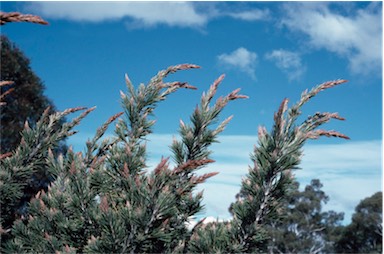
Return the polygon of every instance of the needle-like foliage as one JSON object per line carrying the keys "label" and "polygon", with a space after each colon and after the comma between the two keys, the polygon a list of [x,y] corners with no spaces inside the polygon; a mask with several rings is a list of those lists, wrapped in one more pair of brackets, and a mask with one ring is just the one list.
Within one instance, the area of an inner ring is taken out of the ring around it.
{"label": "needle-like foliage", "polygon": [[[179,88],[196,89],[185,82],[163,82],[164,78],[175,71],[198,68],[195,64],[181,64],[161,71],[145,85],[134,86],[126,75],[127,93],[121,92],[123,112],[116,114],[107,120],[96,132],[95,137],[87,141],[85,151],[76,153],[70,148],[66,155],[55,156],[52,151],[59,141],[75,133],[72,128],[94,109],[76,108],[50,115],[48,109],[34,128],[30,128],[27,122],[22,135],[22,141],[16,151],[1,158],[1,183],[0,187],[2,216],[1,221],[2,247],[3,253],[49,252],[83,253],[169,253],[202,252],[206,253],[235,252],[256,252],[264,250],[267,237],[265,226],[267,222],[280,216],[282,212],[281,201],[289,192],[293,185],[292,171],[298,167],[306,139],[324,136],[348,137],[334,131],[317,130],[318,127],[332,119],[343,119],[335,113],[316,113],[300,125],[295,124],[302,106],[320,91],[343,82],[339,81],[325,83],[302,95],[301,100],[288,110],[288,99],[284,99],[274,118],[274,126],[269,134],[264,127],[260,127],[258,143],[251,158],[253,162],[248,175],[244,178],[238,199],[232,206],[233,220],[226,222],[205,224],[203,219],[191,229],[187,228],[189,220],[202,210],[202,192],[195,193],[197,185],[218,173],[216,172],[199,175],[197,170],[212,163],[210,145],[218,141],[218,137],[232,118],[219,122],[219,116],[230,101],[247,98],[238,89],[213,101],[224,75],[220,76],[201,97],[201,101],[192,113],[189,123],[180,120],[179,140],[175,138],[170,146],[173,162],[164,157],[154,169],[148,170],[146,145],[154,124],[153,115],[157,104]],[[14,209],[22,196],[24,187],[34,172],[42,167],[55,178],[46,191],[41,191],[30,201],[27,214],[20,217]],[[86,110],[71,122],[62,124],[59,120],[63,117],[81,110]],[[102,139],[108,126],[117,119],[114,137]]]}
{"label": "needle-like foliage", "polygon": [[[95,108],[88,109],[84,108],[72,108],[64,111],[56,113],[52,115],[48,115],[49,109],[46,110],[34,128],[30,128],[28,122],[26,122],[23,132],[21,133],[22,137],[20,144],[14,152],[8,154],[1,159],[0,163],[1,169],[0,173],[1,219],[1,232],[5,233],[9,232],[11,226],[14,220],[23,214],[23,211],[19,211],[20,203],[25,201],[22,199],[26,188],[32,184],[28,183],[33,180],[33,175],[36,173],[52,176],[58,174],[47,162],[49,156],[53,156],[52,151],[58,146],[60,141],[75,133],[72,129],[87,115]],[[71,122],[62,124],[60,120],[69,114],[86,109],[81,115],[77,117]]]}
{"label": "needle-like foliage", "polygon": [[[172,168],[168,160],[163,158],[153,171],[147,172],[146,138],[151,132],[155,121],[151,119],[158,102],[165,100],[167,96],[181,88],[196,89],[186,83],[178,82],[164,83],[163,79],[170,74],[180,70],[199,68],[195,65],[185,64],[170,67],[158,73],[147,85],[142,84],[135,89],[126,75],[127,93],[121,92],[123,112],[113,116],[97,130],[95,137],[87,142],[85,153],[74,153],[71,148],[65,156],[54,156],[51,150],[56,141],[74,133],[70,130],[93,108],[86,111],[70,123],[57,127],[58,119],[83,108],[70,109],[50,116],[46,113],[33,130],[26,123],[22,142],[16,152],[3,160],[2,165],[10,172],[5,180],[10,184],[1,190],[5,193],[3,207],[9,210],[13,207],[9,200],[15,202],[22,192],[21,187],[16,194],[8,191],[20,177],[11,173],[22,164],[27,168],[16,170],[27,181],[34,167],[45,166],[56,177],[47,192],[42,191],[31,201],[27,215],[17,220],[12,229],[3,227],[2,233],[9,238],[3,246],[5,252],[53,252],[57,251],[72,252],[131,252],[135,253],[185,251],[193,231],[189,231],[187,225],[189,218],[201,210],[202,193],[193,193],[196,186],[218,173],[196,174],[196,170],[214,161],[209,158],[209,145],[214,141],[232,117],[225,120],[215,128],[211,127],[218,119],[220,113],[229,101],[247,97],[238,94],[239,89],[219,99],[211,106],[210,104],[223,77],[218,78],[202,98],[200,104],[192,114],[191,125],[180,124],[181,141],[174,141],[171,147],[174,152],[176,165]],[[121,118],[117,122],[114,137],[101,140],[109,125],[123,114],[125,119]],[[178,153],[178,146],[182,152]]]}
{"label": "needle-like foliage", "polygon": [[[198,231],[190,247],[192,252],[258,252],[264,249],[268,237],[264,227],[269,221],[277,219],[283,214],[282,201],[290,192],[293,186],[294,179],[292,171],[298,168],[302,155],[302,148],[307,139],[316,139],[321,136],[334,137],[349,139],[347,136],[335,131],[318,130],[317,128],[332,119],[345,120],[335,113],[316,113],[301,124],[297,125],[296,122],[301,113],[301,107],[321,91],[346,82],[344,79],[324,83],[314,88],[309,92],[305,91],[298,102],[288,109],[288,99],[284,99],[274,117],[274,124],[270,133],[263,127],[259,127],[258,136],[258,144],[255,148],[251,158],[253,165],[249,168],[249,172],[243,180],[240,192],[237,196],[237,201],[231,205],[231,211],[233,215],[233,220],[224,227],[208,227]],[[228,239],[227,244],[215,244],[207,245],[206,241],[211,238]]]}

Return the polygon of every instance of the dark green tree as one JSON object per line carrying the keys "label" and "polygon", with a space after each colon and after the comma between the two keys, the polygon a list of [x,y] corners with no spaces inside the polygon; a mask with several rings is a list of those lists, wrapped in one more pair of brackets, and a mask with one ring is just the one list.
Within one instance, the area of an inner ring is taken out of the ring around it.
{"label": "dark green tree", "polygon": [[24,127],[26,120],[32,128],[39,119],[46,108],[50,107],[50,114],[56,111],[55,107],[52,102],[44,94],[45,87],[39,77],[31,69],[29,60],[18,47],[13,44],[6,36],[2,35],[0,43],[1,56],[0,77],[0,81],[13,81],[12,85],[4,86],[0,87],[2,95],[12,88],[14,90],[4,97],[3,101],[6,105],[1,108],[0,120],[1,122],[1,138],[0,153],[2,154],[13,151],[20,142],[21,138],[20,134]]}
{"label": "dark green tree", "polygon": [[353,214],[351,223],[344,228],[340,238],[336,245],[336,251],[346,253],[382,253],[382,192],[378,192],[373,195],[362,200],[355,209],[355,213]]}
{"label": "dark green tree", "polygon": [[274,220],[269,223],[268,232],[270,239],[268,245],[268,251],[271,253],[330,253],[335,252],[333,248],[335,239],[342,228],[341,223],[343,219],[343,213],[337,213],[333,211],[322,212],[322,204],[326,204],[329,198],[321,189],[322,185],[318,179],[314,179],[303,191],[299,191],[299,183],[296,181],[294,190],[287,196],[284,207],[284,214],[280,220]]}
{"label": "dark green tree", "polygon": [[[0,153],[3,158],[13,153],[19,145],[22,138],[21,134],[26,125],[32,128],[36,128],[36,124],[44,112],[51,114],[56,111],[55,107],[51,101],[44,95],[44,86],[42,82],[31,69],[29,60],[18,47],[15,46],[7,37],[2,35],[0,43],[1,57],[0,73],[1,87],[0,85],[1,92],[0,121],[1,125],[0,138],[1,143],[0,148]],[[14,219],[20,216],[25,215],[27,204],[34,195],[42,189],[47,190],[49,183],[53,180],[53,176],[43,163],[36,166],[28,178],[23,178],[23,184],[22,192],[19,192],[17,200],[13,200],[12,204],[6,208],[12,210],[12,216],[7,216],[2,207],[3,227],[7,228],[11,226]],[[66,149],[65,138],[57,140],[58,144],[51,148],[54,154],[65,153]],[[59,125],[65,123],[65,118],[59,118]],[[1,167],[2,175],[4,169]]]}

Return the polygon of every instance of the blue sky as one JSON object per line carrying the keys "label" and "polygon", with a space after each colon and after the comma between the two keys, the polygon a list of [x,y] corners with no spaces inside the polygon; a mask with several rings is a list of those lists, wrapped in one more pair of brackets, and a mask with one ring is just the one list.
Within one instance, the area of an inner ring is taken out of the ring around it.
{"label": "blue sky", "polygon": [[233,102],[224,112],[223,118],[233,114],[234,118],[220,138],[221,144],[215,144],[213,157],[217,162],[201,172],[217,171],[222,172],[200,187],[205,190],[206,216],[228,218],[227,206],[232,202],[250,163],[249,155],[257,141],[257,126],[262,125],[271,128],[273,115],[283,98],[288,97],[292,103],[299,99],[301,92],[325,81],[342,78],[350,82],[320,94],[304,107],[304,117],[319,111],[339,112],[347,121],[330,123],[325,127],[340,131],[351,137],[350,141],[324,138],[307,143],[301,170],[295,173],[303,187],[314,178],[320,178],[330,199],[326,208],[346,212],[346,222],[359,201],[381,189],[382,147],[382,2],[377,2],[194,2],[1,2],[1,11],[17,11],[40,15],[49,22],[48,26],[29,24],[8,24],[1,28],[1,33],[7,35],[31,60],[31,66],[46,86],[45,94],[52,99],[59,110],[77,106],[98,106],[96,110],[77,128],[80,132],[68,141],[77,149],[81,150],[86,139],[92,136],[97,127],[112,115],[120,111],[119,90],[125,90],[124,76],[126,72],[134,84],[145,83],[160,70],[172,65],[183,63],[199,64],[201,69],[179,72],[168,79],[186,81],[198,87],[199,91],[181,91],[173,95],[157,109],[155,133],[147,145],[150,152],[150,164],[155,165],[163,155],[169,155],[168,146],[177,132],[179,119],[188,120],[189,115],[198,102],[202,92],[222,73],[227,74],[218,93],[223,95],[239,87],[250,99]]}

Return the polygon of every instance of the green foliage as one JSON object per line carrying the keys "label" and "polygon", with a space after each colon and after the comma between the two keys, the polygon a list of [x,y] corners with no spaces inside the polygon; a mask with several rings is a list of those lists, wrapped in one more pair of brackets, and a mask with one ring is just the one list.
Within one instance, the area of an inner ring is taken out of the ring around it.
{"label": "green foliage", "polygon": [[1,183],[0,187],[1,205],[1,222],[2,230],[8,231],[15,219],[24,215],[24,212],[19,210],[25,197],[26,189],[30,187],[35,175],[38,174],[45,174],[53,177],[60,172],[56,165],[51,164],[55,157],[52,150],[59,146],[61,141],[70,135],[75,134],[71,130],[76,125],[93,109],[87,110],[71,122],[63,124],[61,120],[68,114],[84,109],[82,108],[74,108],[49,115],[48,110],[46,110],[34,128],[30,128],[27,121],[21,134],[22,138],[20,144],[11,156],[3,158],[0,162],[1,170],[0,179]]}
{"label": "green foliage", "polygon": [[[0,156],[6,156],[19,149],[18,155],[13,160],[21,159],[24,155],[24,162],[22,167],[26,166],[30,161],[29,169],[24,170],[23,176],[19,176],[20,172],[12,172],[13,176],[7,192],[17,193],[17,199],[7,200],[10,197],[5,193],[2,200],[6,200],[7,207],[2,204],[2,218],[6,228],[10,227],[15,217],[25,214],[26,210],[26,206],[32,196],[42,189],[46,190],[53,177],[49,169],[44,166],[45,162],[35,160],[37,156],[41,156],[40,152],[42,147],[38,148],[30,146],[26,148],[25,143],[20,145],[20,141],[24,142],[26,138],[33,139],[37,144],[44,138],[41,136],[34,136],[33,130],[26,130],[30,127],[25,127],[25,124],[35,129],[47,127],[37,123],[44,111],[48,108],[47,114],[52,114],[56,111],[54,105],[43,93],[44,87],[42,82],[30,68],[29,61],[19,49],[6,37],[1,35],[1,58],[0,75],[1,103],[0,120],[1,124],[0,149]],[[43,144],[48,147],[56,154],[65,152],[66,149],[65,140],[62,136],[57,138],[52,136],[53,143]],[[60,117],[56,119],[59,123],[54,125],[56,129],[65,122],[65,117]],[[20,184],[15,183],[15,178],[17,182],[22,182],[22,187],[16,187]],[[39,135],[46,135],[42,129]],[[57,134],[60,130],[51,130]],[[2,174],[9,174],[9,172],[2,172]],[[2,179],[9,179],[9,175]],[[32,141],[27,143],[32,144]]]}
{"label": "green foliage", "polygon": [[353,215],[351,223],[347,226],[344,229],[339,240],[336,245],[336,251],[346,253],[382,253],[382,192],[378,192],[373,195],[362,200],[357,206]]}
{"label": "green foliage", "polygon": [[[46,114],[33,131],[26,127],[22,144],[13,155],[4,159],[1,165],[9,172],[7,176],[12,180],[12,172],[16,170],[20,174],[32,171],[34,165],[27,162],[21,166],[14,164],[23,162],[24,151],[38,157],[32,157],[34,163],[50,168],[57,178],[51,185],[47,193],[41,192],[31,201],[29,216],[17,221],[12,230],[13,239],[5,244],[5,252],[27,252],[31,251],[50,252],[64,250],[99,252],[159,252],[170,251],[178,248],[182,251],[185,241],[192,234],[187,230],[186,223],[189,217],[202,209],[201,203],[202,193],[193,194],[194,187],[216,173],[197,176],[193,171],[213,161],[206,156],[197,157],[186,150],[187,159],[171,169],[167,159],[163,159],[154,171],[147,173],[145,169],[146,151],[144,141],[155,121],[148,119],[157,104],[179,88],[195,88],[181,82],[163,83],[163,79],[169,74],[179,70],[197,68],[195,65],[179,65],[160,72],[146,85],[140,85],[136,91],[127,77],[128,94],[122,93],[122,102],[125,112],[126,121],[120,120],[116,126],[115,137],[98,142],[111,122],[122,114],[117,114],[107,121],[97,132],[94,138],[87,142],[87,149],[85,155],[69,150],[66,156],[55,157],[48,147],[55,147],[55,141],[71,134],[72,128],[82,118],[93,109],[88,110],[70,124],[64,124],[57,134],[52,130],[60,117],[80,109],[71,110],[51,116],[48,122]],[[213,132],[207,129],[211,122],[217,121],[218,112],[202,125],[199,121],[193,123],[191,128],[197,133],[210,133],[209,138],[197,140],[194,150],[201,154],[223,129],[228,120],[221,124]],[[220,111],[228,101],[244,97],[235,91],[224,98],[218,100],[213,108]],[[10,197],[6,200],[17,200],[18,194],[22,189],[20,185],[17,193],[1,189]],[[182,134],[182,142],[178,143],[181,147],[188,146],[188,137]],[[208,93],[211,98],[216,91],[218,82]],[[40,140],[32,137],[47,137]],[[9,230],[3,225],[3,232]],[[205,105],[205,110],[209,109],[209,105]],[[25,174],[26,180],[31,175]],[[27,168],[18,171],[23,166]],[[4,203],[3,207],[10,207]]]}
{"label": "green foliage", "polygon": [[254,166],[249,168],[249,174],[243,179],[240,192],[237,196],[237,201],[231,205],[230,209],[234,217],[232,221],[233,229],[231,233],[235,233],[238,237],[239,243],[245,251],[259,251],[268,237],[264,232],[263,226],[269,222],[278,218],[283,214],[282,203],[283,199],[288,196],[292,188],[293,181],[292,170],[297,169],[301,159],[302,153],[302,147],[307,139],[315,139],[321,136],[348,138],[348,137],[335,131],[317,130],[318,127],[332,119],[344,120],[335,113],[317,113],[309,117],[301,124],[296,127],[295,123],[298,117],[301,113],[300,109],[307,102],[321,91],[335,86],[344,83],[346,80],[338,80],[324,83],[314,88],[310,91],[305,91],[298,102],[290,108],[288,108],[288,100],[284,99],[274,117],[274,125],[270,133],[263,127],[259,127],[258,138],[258,145],[251,156]]}
{"label": "green foliage", "polygon": [[[295,125],[301,106],[320,91],[345,82],[341,80],[325,83],[302,95],[301,100],[291,108],[287,107],[288,100],[284,100],[274,118],[275,122],[270,135],[263,126],[259,128],[259,142],[251,158],[254,164],[244,179],[238,199],[232,206],[233,220],[228,222],[205,224],[201,221],[190,230],[187,225],[190,219],[204,208],[201,203],[203,194],[195,192],[196,186],[218,173],[197,174],[197,170],[213,162],[209,147],[233,117],[218,123],[221,112],[230,101],[247,98],[236,90],[212,102],[223,76],[219,77],[202,96],[200,103],[193,112],[189,123],[180,122],[180,139],[175,139],[170,147],[173,154],[173,163],[164,157],[153,170],[148,171],[146,145],[148,134],[152,133],[154,111],[158,103],[180,88],[196,89],[184,82],[164,83],[163,79],[175,71],[198,68],[196,65],[182,64],[161,71],[146,85],[142,84],[135,88],[126,76],[127,92],[121,92],[123,112],[113,116],[97,130],[94,138],[88,141],[84,152],[74,153],[70,148],[66,155],[55,156],[52,151],[62,139],[74,133],[73,129],[93,108],[87,110],[71,122],[63,124],[60,119],[83,108],[72,109],[50,115],[47,110],[34,128],[25,125],[20,145],[11,155],[1,160],[2,169],[0,191],[2,195],[2,212],[7,216],[2,219],[2,248],[5,253],[45,252],[138,253],[189,252],[221,253],[236,252],[258,252],[266,249],[268,242],[268,223],[281,217],[285,198],[293,191],[295,186],[291,171],[298,167],[302,153],[301,148],[307,139],[324,136],[348,137],[333,131],[316,130],[319,126],[333,118],[342,119],[336,113],[316,113],[299,126]],[[55,179],[47,190],[39,192],[30,203],[28,214],[17,219],[11,229],[8,222],[16,218],[15,208],[21,197],[25,183],[38,168],[46,168]],[[101,139],[109,125],[118,118],[114,135],[108,139]],[[123,113],[125,118],[119,118]]]}

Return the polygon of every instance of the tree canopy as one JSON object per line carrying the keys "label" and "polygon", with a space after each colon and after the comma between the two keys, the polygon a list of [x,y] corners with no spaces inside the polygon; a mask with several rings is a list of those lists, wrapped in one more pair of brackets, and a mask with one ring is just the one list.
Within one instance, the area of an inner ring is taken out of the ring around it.
{"label": "tree canopy", "polygon": [[382,253],[382,192],[378,192],[364,199],[356,206],[355,211],[352,217],[352,222],[343,229],[340,240],[336,243],[336,251],[347,253]]}
{"label": "tree canopy", "polygon": [[343,213],[338,213],[334,211],[322,211],[323,205],[327,203],[329,198],[321,189],[323,185],[318,179],[313,179],[309,185],[307,185],[303,191],[299,191],[299,185],[296,181],[294,190],[288,195],[285,204],[285,212],[281,220],[271,221],[269,227],[270,240],[268,246],[268,251],[275,253],[330,253],[334,252],[334,245],[337,237],[342,227],[341,223],[343,219]]}

